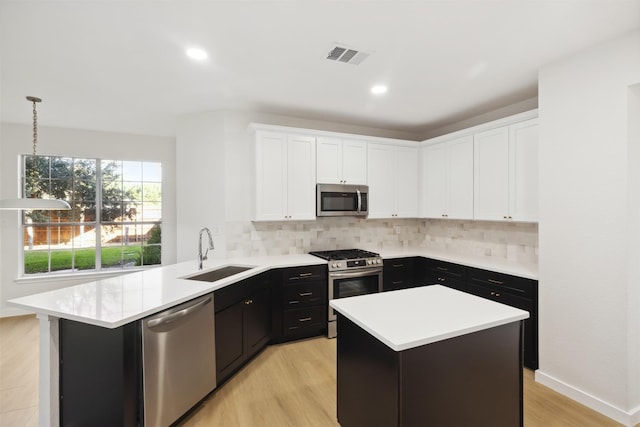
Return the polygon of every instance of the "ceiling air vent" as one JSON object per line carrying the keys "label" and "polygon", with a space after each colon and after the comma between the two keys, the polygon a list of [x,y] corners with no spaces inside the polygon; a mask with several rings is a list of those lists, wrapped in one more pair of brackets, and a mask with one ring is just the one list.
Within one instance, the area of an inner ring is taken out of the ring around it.
{"label": "ceiling air vent", "polygon": [[371,54],[361,51],[343,45],[335,44],[331,46],[326,57],[326,59],[334,61],[358,65]]}

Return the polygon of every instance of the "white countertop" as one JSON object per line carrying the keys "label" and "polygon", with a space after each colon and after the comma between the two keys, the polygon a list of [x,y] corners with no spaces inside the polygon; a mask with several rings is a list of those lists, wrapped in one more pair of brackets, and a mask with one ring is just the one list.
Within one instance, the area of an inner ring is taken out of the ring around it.
{"label": "white countertop", "polygon": [[401,351],[525,319],[529,317],[529,312],[439,285],[422,287],[344,298],[330,301],[330,306],[395,351]]}
{"label": "white countertop", "polygon": [[[302,254],[296,255],[218,259],[213,259],[205,261],[203,270],[198,271],[196,261],[190,261],[103,279],[92,282],[10,300],[8,302],[18,307],[39,313],[109,328],[116,328],[229,285],[273,268],[326,264],[326,261],[312,255]],[[207,282],[185,279],[185,277],[228,265],[253,266],[250,270],[213,282]]]}
{"label": "white countertop", "polygon": [[[10,304],[34,312],[110,328],[115,328],[158,312],[273,268],[326,264],[326,260],[307,254],[291,255],[213,259],[205,261],[203,270],[198,272],[195,260],[102,279],[74,286],[9,300]],[[419,248],[406,250],[379,250],[381,256],[386,259],[402,257],[422,256],[533,279],[537,279],[536,267],[505,261],[499,261],[488,258],[470,257]],[[222,267],[228,265],[254,266],[250,270],[213,282],[206,282],[184,279],[184,277]]]}
{"label": "white countertop", "polygon": [[516,276],[536,280],[538,280],[538,270],[537,265],[503,259],[453,253],[448,253],[445,251],[423,248],[396,249],[385,249],[375,250],[381,255],[383,259],[387,259],[416,256],[435,259],[477,268]]}

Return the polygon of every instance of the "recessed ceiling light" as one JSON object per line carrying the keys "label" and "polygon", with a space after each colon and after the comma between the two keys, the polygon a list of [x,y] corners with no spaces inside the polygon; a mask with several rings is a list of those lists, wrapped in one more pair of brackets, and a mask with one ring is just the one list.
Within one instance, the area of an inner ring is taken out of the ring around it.
{"label": "recessed ceiling light", "polygon": [[387,86],[383,85],[376,85],[371,88],[371,93],[376,95],[380,95],[386,93],[388,89]]}
{"label": "recessed ceiling light", "polygon": [[187,56],[192,59],[195,60],[201,61],[207,58],[208,54],[203,50],[198,48],[188,48],[186,52]]}

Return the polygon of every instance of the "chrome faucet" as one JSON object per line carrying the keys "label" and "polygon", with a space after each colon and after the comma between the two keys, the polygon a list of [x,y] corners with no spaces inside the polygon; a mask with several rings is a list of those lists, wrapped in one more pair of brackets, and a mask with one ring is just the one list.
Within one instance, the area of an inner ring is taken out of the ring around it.
{"label": "chrome faucet", "polygon": [[[199,270],[203,270],[203,261],[207,259],[207,254],[210,249],[214,249],[214,245],[211,233],[207,227],[203,227],[199,232],[198,253]],[[202,249],[202,238],[203,232],[206,232],[208,237],[208,247],[203,256]]]}

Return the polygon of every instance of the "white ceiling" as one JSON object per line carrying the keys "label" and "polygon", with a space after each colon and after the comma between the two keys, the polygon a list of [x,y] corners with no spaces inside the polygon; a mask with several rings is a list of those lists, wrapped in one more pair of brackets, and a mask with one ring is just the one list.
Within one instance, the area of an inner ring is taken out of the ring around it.
{"label": "white ceiling", "polygon": [[[640,27],[640,0],[548,0],[334,1],[328,0],[252,1],[92,0],[60,1],[0,0],[0,114],[3,122],[30,122],[32,109],[24,97],[30,94],[44,99],[38,110],[41,125],[159,135],[175,135],[175,117],[190,113],[221,109],[251,110],[419,133],[536,96],[538,69],[545,64]],[[373,53],[359,66],[337,63],[324,59],[334,41]],[[209,52],[209,60],[199,64],[187,59],[184,52],[189,46],[200,46]],[[383,96],[371,96],[368,88],[377,83],[388,84],[389,92]]]}

